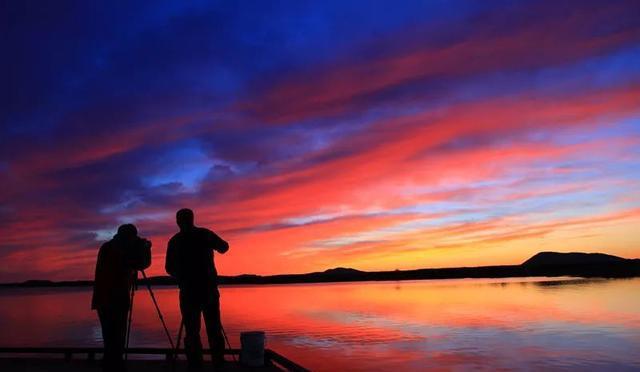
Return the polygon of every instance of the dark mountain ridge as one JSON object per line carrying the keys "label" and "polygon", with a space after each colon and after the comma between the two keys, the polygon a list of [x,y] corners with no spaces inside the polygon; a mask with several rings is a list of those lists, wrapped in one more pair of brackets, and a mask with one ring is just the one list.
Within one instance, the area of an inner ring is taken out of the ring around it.
{"label": "dark mountain ridge", "polygon": [[[635,277],[640,276],[640,259],[625,259],[620,257],[599,253],[583,253],[577,252],[569,253],[547,252],[540,252],[520,265],[445,268],[385,271],[370,272],[341,267],[330,269],[324,271],[301,274],[284,274],[265,276],[250,274],[246,274],[235,276],[219,276],[219,283],[224,285],[245,284],[278,284],[301,283],[342,282],[353,281],[384,281],[438,279],[529,277],[541,277],[564,276],[612,278]],[[30,280],[25,282],[0,284],[0,287],[53,287],[90,286],[94,283],[89,280],[56,282],[45,280]],[[149,277],[148,282],[154,285],[176,285],[176,281],[172,278],[167,276]]]}
{"label": "dark mountain ridge", "polygon": [[626,259],[611,255],[600,253],[589,253],[573,252],[569,253],[549,252],[540,252],[535,255],[524,262],[522,265],[527,266],[556,265],[582,265],[618,263],[626,261]]}

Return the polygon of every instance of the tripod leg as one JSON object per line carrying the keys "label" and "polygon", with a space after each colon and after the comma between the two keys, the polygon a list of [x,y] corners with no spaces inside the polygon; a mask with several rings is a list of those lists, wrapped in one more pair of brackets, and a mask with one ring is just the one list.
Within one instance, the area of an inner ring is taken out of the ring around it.
{"label": "tripod leg", "polygon": [[[227,335],[223,327],[222,328],[222,324],[220,324],[221,330],[227,345],[228,345],[229,351],[231,351],[231,346],[227,337]],[[237,362],[235,354],[232,354],[232,360],[235,362]]]}
{"label": "tripod leg", "polygon": [[158,315],[163,326],[166,335],[167,335],[171,348],[174,349],[175,347],[168,329],[165,322],[162,314],[160,310],[154,294],[152,290],[151,286],[148,281],[148,279],[144,270],[141,270],[146,285],[156,309]]}
{"label": "tripod leg", "polygon": [[184,325],[184,321],[182,319],[180,325],[175,348],[173,351],[172,366],[172,371],[174,371],[175,372],[176,368],[176,363],[178,359],[178,352],[180,345],[182,333]]}
{"label": "tripod leg", "polygon": [[176,346],[174,350],[174,359],[177,359],[182,336],[182,334],[184,326],[184,321],[182,318],[181,323],[179,329],[178,335],[177,337]]}

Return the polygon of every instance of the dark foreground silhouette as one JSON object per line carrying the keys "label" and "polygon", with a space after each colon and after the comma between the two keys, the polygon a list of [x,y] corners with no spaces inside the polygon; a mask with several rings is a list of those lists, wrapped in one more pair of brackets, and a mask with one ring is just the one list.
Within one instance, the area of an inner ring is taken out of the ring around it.
{"label": "dark foreground silhouette", "polygon": [[205,228],[194,226],[194,212],[189,209],[180,209],[176,215],[176,222],[180,230],[169,241],[167,250],[165,267],[168,274],[178,283],[180,290],[179,296],[182,319],[179,335],[184,325],[185,333],[184,345],[190,369],[199,369],[203,363],[202,346],[200,337],[201,315],[204,319],[206,331],[212,352],[212,360],[215,365],[222,365],[224,361],[224,339],[221,322],[218,286],[218,277],[214,262],[214,250],[220,253],[228,252],[229,244],[213,232]]}
{"label": "dark foreground silhouette", "polygon": [[137,276],[137,271],[149,267],[151,263],[151,242],[138,236],[136,227],[130,223],[120,226],[116,235],[110,240],[102,245],[99,250],[96,266],[91,308],[97,311],[101,326],[104,345],[104,371],[122,371],[124,367],[123,355],[125,350],[125,338],[128,344],[127,326],[131,321],[131,309],[133,300],[134,286]]}
{"label": "dark foreground silhouette", "polygon": [[[104,352],[103,348],[87,347],[0,347],[0,371],[45,371],[54,372],[58,371],[91,372],[101,371],[101,367],[96,361],[96,355]],[[227,362],[223,368],[216,370],[229,372],[233,371],[244,372],[268,371],[289,372],[309,372],[309,370],[280,354],[267,348],[264,353],[264,367],[251,367],[243,365],[235,360],[240,356],[240,349],[225,350],[225,354],[234,357],[232,362]],[[189,370],[184,360],[171,360],[171,364],[164,360],[135,360],[127,360],[128,371],[150,371],[180,372]],[[161,348],[138,347],[129,349],[130,354],[141,356],[151,356],[160,357],[175,352],[171,349]],[[39,357],[28,357],[34,354],[39,354]],[[203,370],[213,370],[211,367]]]}
{"label": "dark foreground silhouette", "polygon": [[[247,274],[236,276],[218,276],[218,284],[279,284],[357,281],[380,281],[436,279],[477,278],[534,277],[569,276],[615,278],[635,277],[640,276],[640,259],[627,259],[599,253],[570,253],[540,252],[520,265],[513,265],[449,268],[402,270],[369,272],[346,268],[337,268],[324,271],[302,274],[290,274],[263,276]],[[12,283],[0,284],[4,287],[51,287],[88,286],[92,285],[92,281],[68,281],[54,282],[46,280],[31,280],[21,283]],[[149,277],[149,283],[156,285],[176,285],[176,281],[172,277]]]}

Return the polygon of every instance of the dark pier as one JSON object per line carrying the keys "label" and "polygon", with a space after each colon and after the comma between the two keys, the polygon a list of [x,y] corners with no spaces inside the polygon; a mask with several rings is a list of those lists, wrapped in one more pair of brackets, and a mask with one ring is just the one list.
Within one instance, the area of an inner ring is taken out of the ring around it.
{"label": "dark pier", "polygon": [[[80,372],[101,371],[101,364],[97,357],[103,353],[103,349],[98,347],[0,347],[0,370],[5,371],[31,372],[50,371],[66,371],[71,370]],[[148,359],[134,359],[130,358],[127,362],[128,370],[132,372],[142,371],[146,372],[165,371],[179,372],[186,371],[186,362],[184,358],[184,349],[180,349],[176,355],[171,348],[129,348],[127,351],[129,356],[136,357],[143,357]],[[227,362],[219,371],[258,371],[270,371],[309,372],[309,370],[270,349],[265,349],[265,362],[263,367],[249,367],[238,362],[240,349],[226,349],[225,354]],[[174,359],[174,354],[179,357]]]}

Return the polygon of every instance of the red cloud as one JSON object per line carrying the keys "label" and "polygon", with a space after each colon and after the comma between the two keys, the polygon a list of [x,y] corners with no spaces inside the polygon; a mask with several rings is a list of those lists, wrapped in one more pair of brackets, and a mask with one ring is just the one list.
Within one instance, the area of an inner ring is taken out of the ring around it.
{"label": "red cloud", "polygon": [[[377,95],[402,87],[417,90],[408,100],[413,103],[421,96],[418,89],[411,88],[411,83],[418,83],[423,86],[431,80],[445,86],[453,84],[460,79],[476,76],[558,66],[607,53],[640,42],[640,25],[628,19],[629,4],[622,2],[568,12],[560,12],[545,19],[530,20],[528,15],[539,13],[539,8],[521,10],[515,14],[504,14],[467,26],[475,29],[474,34],[454,37],[452,42],[433,45],[417,38],[415,29],[410,35],[400,34],[388,41],[389,45],[374,45],[379,54],[376,58],[342,62],[302,73],[277,84],[253,101],[240,105],[240,109],[252,111],[262,119],[282,123],[313,117],[336,114],[375,104]],[[514,19],[514,28],[497,32],[494,24],[499,24],[506,18]],[[616,21],[616,27],[609,32],[597,32],[602,26]],[[404,52],[393,47],[399,40],[403,40]],[[381,56],[379,50],[396,50]],[[429,98],[438,98],[431,95],[425,95]],[[399,102],[391,100],[397,107]]]}

